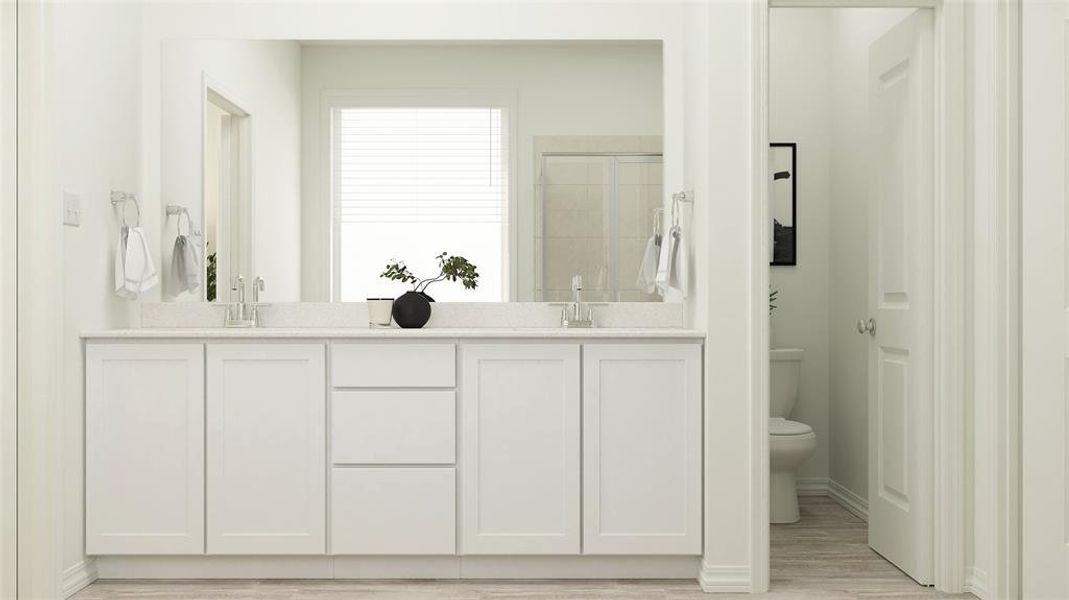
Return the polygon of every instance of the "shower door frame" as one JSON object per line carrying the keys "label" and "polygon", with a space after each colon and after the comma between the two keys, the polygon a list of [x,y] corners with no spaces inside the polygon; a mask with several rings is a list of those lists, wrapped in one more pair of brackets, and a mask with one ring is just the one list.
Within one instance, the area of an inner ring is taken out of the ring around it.
{"label": "shower door frame", "polygon": [[[585,158],[600,157],[612,159],[611,170],[612,193],[609,202],[609,238],[611,242],[608,254],[608,274],[609,302],[620,302],[619,277],[617,271],[619,258],[618,237],[619,178],[618,167],[620,162],[639,164],[664,164],[664,152],[568,152],[548,151],[539,153],[539,168],[538,177],[541,237],[542,241],[540,267],[537,276],[539,302],[545,302],[544,272],[546,267],[546,262],[545,207],[545,185],[544,176],[547,158]],[[664,194],[662,186],[661,206],[664,207]]]}

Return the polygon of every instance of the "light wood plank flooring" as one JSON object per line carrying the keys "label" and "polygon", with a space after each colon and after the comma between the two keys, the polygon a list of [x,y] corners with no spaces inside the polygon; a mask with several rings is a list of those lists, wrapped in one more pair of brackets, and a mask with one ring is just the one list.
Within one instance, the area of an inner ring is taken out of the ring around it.
{"label": "light wood plank flooring", "polygon": [[694,581],[300,581],[98,581],[74,596],[75,600],[147,599],[152,600],[421,600],[696,600],[702,598],[792,600],[812,599],[833,600],[972,598],[969,594],[958,596],[942,594],[918,585],[869,549],[866,542],[866,524],[826,497],[803,497],[801,504],[802,520],[797,524],[773,526],[771,536],[771,592],[763,595],[734,594],[711,596],[703,594]]}

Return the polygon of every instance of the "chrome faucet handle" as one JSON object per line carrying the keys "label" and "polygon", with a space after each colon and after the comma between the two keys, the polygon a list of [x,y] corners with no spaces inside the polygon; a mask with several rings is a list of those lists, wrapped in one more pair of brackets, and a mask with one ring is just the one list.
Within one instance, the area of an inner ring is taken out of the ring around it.
{"label": "chrome faucet handle", "polygon": [[252,302],[249,306],[249,319],[252,323],[252,327],[260,327],[260,309],[271,304],[260,302],[260,292],[265,291],[265,283],[263,277],[257,276],[253,282],[252,289]]}
{"label": "chrome faucet handle", "polygon": [[237,274],[232,277],[231,293],[238,293],[238,302],[243,303],[245,302],[245,280],[243,275]]}
{"label": "chrome faucet handle", "polygon": [[259,304],[259,298],[260,292],[265,291],[265,282],[262,276],[258,276],[254,279],[252,287],[253,303]]}

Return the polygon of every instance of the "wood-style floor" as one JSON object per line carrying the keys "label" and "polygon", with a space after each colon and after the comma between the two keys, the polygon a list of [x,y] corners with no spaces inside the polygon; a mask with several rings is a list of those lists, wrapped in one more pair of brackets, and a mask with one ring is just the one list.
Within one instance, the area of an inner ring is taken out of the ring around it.
{"label": "wood-style floor", "polygon": [[960,596],[942,594],[918,585],[868,548],[866,524],[826,497],[802,497],[800,523],[771,527],[771,591],[762,595],[736,594],[710,596],[702,593],[694,581],[333,581],[329,580],[235,581],[97,581],[74,596],[74,600],[148,599],[155,600],[499,600],[693,600],[711,598],[789,600],[813,599],[834,600],[973,598],[968,594]]}

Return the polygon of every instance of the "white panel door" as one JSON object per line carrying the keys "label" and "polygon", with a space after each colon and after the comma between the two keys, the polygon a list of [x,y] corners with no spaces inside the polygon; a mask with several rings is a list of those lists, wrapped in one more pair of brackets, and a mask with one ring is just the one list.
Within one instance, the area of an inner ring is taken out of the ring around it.
{"label": "white panel door", "polygon": [[1069,355],[1069,280],[1067,276],[1067,219],[1069,152],[1069,94],[1069,1],[1023,1],[1022,45],[1023,59],[1022,96],[1022,315],[1022,559],[1022,598],[1069,598],[1069,394],[1066,386]]}
{"label": "white panel door", "polygon": [[874,328],[869,354],[869,545],[921,584],[932,583],[932,524],[933,380],[932,376],[933,200],[933,94],[932,11],[919,9],[870,46],[869,66],[870,170],[869,185],[869,308]]}
{"label": "white panel door", "polygon": [[320,344],[209,344],[207,350],[207,553],[213,554],[325,554],[325,406],[326,402],[324,345]]}
{"label": "white panel door", "polygon": [[202,344],[90,344],[86,348],[86,553],[91,555],[112,554],[202,554],[204,550],[204,367]]}
{"label": "white panel door", "polygon": [[696,344],[642,344],[612,345],[590,344],[583,346],[583,554],[700,554],[702,549],[701,396],[701,347]]}
{"label": "white panel door", "polygon": [[462,483],[462,554],[579,554],[580,548],[580,362],[579,345],[490,344],[462,346],[461,416],[462,428],[460,476]]}

